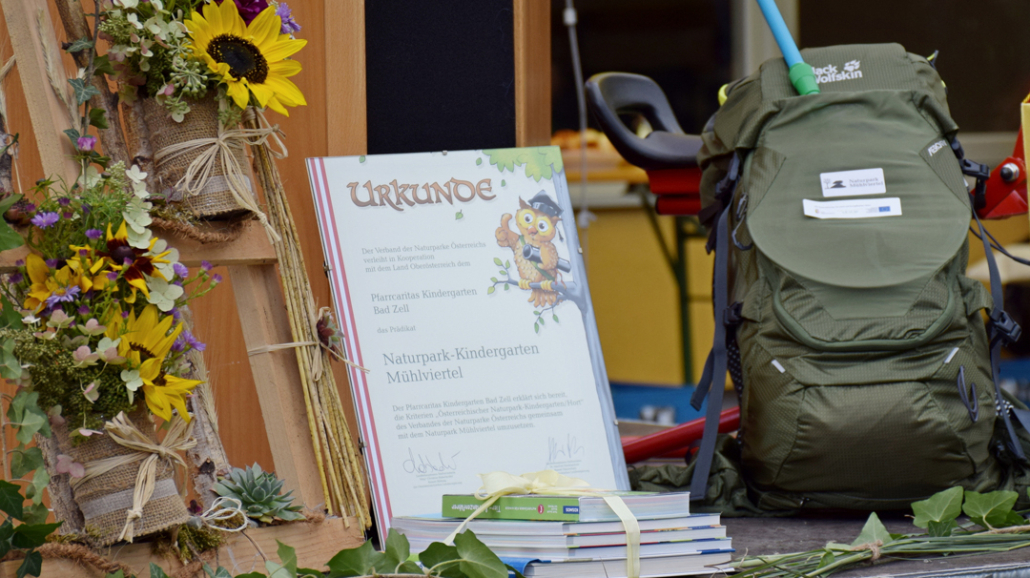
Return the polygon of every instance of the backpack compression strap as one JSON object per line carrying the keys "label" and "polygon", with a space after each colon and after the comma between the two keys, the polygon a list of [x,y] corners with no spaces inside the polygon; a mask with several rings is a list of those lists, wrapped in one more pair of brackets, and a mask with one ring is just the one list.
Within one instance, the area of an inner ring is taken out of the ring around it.
{"label": "backpack compression strap", "polygon": [[728,356],[726,347],[728,300],[729,289],[728,284],[728,218],[730,211],[728,207],[720,215],[715,232],[716,237],[715,262],[713,289],[714,311],[717,316],[712,349],[706,362],[703,374],[691,401],[692,406],[698,410],[706,397],[708,402],[701,445],[696,457],[690,492],[692,501],[705,499],[708,478],[714,453],[725,385],[724,383],[728,364]]}

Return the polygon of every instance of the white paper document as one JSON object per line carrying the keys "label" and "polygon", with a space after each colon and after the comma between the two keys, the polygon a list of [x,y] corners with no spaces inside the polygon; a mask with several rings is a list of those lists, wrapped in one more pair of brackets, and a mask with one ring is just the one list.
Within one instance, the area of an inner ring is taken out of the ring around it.
{"label": "white paper document", "polygon": [[349,359],[369,372],[351,369],[350,377],[380,531],[384,536],[391,516],[439,513],[443,493],[472,493],[482,485],[476,474],[500,470],[514,474],[549,469],[584,479],[597,488],[629,489],[627,478],[559,149],[558,147],[307,159],[334,300]]}
{"label": "white paper document", "polygon": [[889,198],[841,200],[842,201],[815,201],[807,199],[803,199],[803,208],[805,216],[821,219],[856,219],[901,216],[902,212],[900,198],[891,197]]}

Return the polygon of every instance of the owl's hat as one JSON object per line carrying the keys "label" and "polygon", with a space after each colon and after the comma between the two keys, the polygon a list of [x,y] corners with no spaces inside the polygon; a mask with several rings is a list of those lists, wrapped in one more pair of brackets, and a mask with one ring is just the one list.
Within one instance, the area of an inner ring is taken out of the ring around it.
{"label": "owl's hat", "polygon": [[559,205],[554,201],[542,190],[529,200],[529,204],[532,208],[553,218],[559,218],[563,211]]}

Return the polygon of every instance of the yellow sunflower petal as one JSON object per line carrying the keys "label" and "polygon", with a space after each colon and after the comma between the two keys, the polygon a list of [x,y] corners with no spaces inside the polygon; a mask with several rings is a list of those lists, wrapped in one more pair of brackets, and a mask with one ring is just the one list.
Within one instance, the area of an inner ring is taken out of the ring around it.
{"label": "yellow sunflower petal", "polygon": [[50,271],[44,259],[35,254],[29,254],[26,259],[26,267],[29,278],[34,283],[44,283],[48,276]]}
{"label": "yellow sunflower petal", "polygon": [[[221,19],[221,24],[220,28],[227,33],[242,37],[245,32],[245,24],[239,14],[235,1],[223,0],[218,6]],[[220,27],[213,27],[217,29]]]}
{"label": "yellow sunflower petal", "polygon": [[272,74],[284,77],[290,77],[300,73],[302,69],[301,62],[294,60],[283,60],[269,64],[269,73]]}
{"label": "yellow sunflower petal", "polygon": [[[222,21],[222,14],[219,5],[212,3],[204,6],[203,9],[203,16],[207,23],[209,29],[217,31],[223,30],[225,26]],[[235,7],[234,1],[229,3]]]}
{"label": "yellow sunflower petal", "polygon": [[288,79],[274,75],[269,75],[264,83],[274,90],[281,103],[288,106],[307,105],[306,101],[302,92],[293,82]]}
{"label": "yellow sunflower petal", "polygon": [[269,7],[262,11],[250,24],[247,29],[247,35],[251,37],[254,44],[264,53],[265,48],[269,48],[274,45],[279,36],[279,31],[281,27],[281,19],[276,13],[275,8]]}
{"label": "yellow sunflower petal", "polygon": [[139,371],[140,378],[147,382],[153,382],[160,374],[161,365],[163,360],[156,358],[151,358],[144,361],[140,366],[138,371]]}
{"label": "yellow sunflower petal", "polygon": [[262,54],[268,63],[280,61],[294,54],[303,48],[307,44],[307,40],[303,39],[297,39],[293,40],[280,41],[266,50],[262,50]]}
{"label": "yellow sunflower petal", "polygon": [[275,95],[275,93],[272,88],[264,84],[254,83],[250,83],[249,88],[256,98],[260,107],[264,108],[271,97]]}
{"label": "yellow sunflower petal", "polygon": [[114,238],[116,240],[127,241],[128,237],[127,236],[127,229],[126,222],[123,220]]}
{"label": "yellow sunflower petal", "polygon": [[227,94],[235,103],[241,109],[246,108],[249,101],[249,91],[245,82],[244,78],[242,82],[229,83],[227,90]]}
{"label": "yellow sunflower petal", "polygon": [[285,116],[289,116],[287,109],[282,105],[276,96],[273,96],[268,103],[268,107],[277,112]]}
{"label": "yellow sunflower petal", "polygon": [[165,396],[161,395],[157,392],[158,386],[145,384],[143,388],[145,399],[148,407],[154,415],[167,421],[171,419],[171,408]]}

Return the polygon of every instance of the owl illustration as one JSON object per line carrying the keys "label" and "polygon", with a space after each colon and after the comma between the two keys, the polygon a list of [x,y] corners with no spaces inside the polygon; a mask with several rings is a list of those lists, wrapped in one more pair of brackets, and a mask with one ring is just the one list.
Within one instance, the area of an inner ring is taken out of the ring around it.
{"label": "owl illustration", "polygon": [[532,293],[528,301],[533,303],[536,308],[555,304],[558,297],[555,287],[558,279],[559,257],[557,249],[552,241],[557,232],[557,225],[561,218],[562,209],[542,191],[527,202],[520,198],[520,208],[515,216],[518,233],[511,231],[508,225],[513,216],[509,213],[502,215],[500,227],[496,231],[498,246],[512,248],[520,278],[519,287],[525,290],[531,289],[530,283],[540,283],[540,289],[532,289]]}

